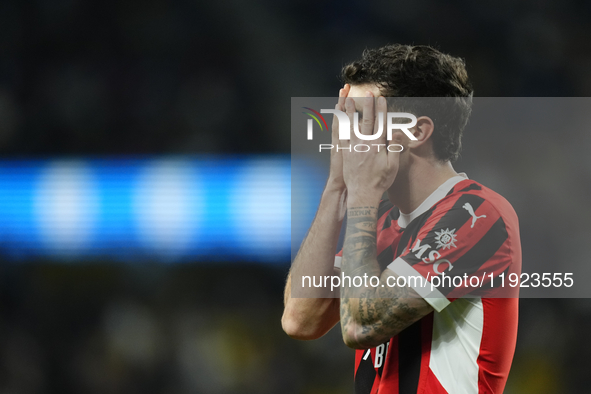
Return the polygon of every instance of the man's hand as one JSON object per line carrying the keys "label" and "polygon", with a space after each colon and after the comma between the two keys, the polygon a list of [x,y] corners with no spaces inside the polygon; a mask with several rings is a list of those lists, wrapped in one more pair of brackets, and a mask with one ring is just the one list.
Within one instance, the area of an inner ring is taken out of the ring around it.
{"label": "man's hand", "polygon": [[[400,153],[393,149],[391,153],[387,148],[389,144],[386,131],[382,130],[381,136],[374,140],[363,140],[356,136],[354,129],[355,101],[351,98],[345,98],[345,110],[349,117],[351,126],[351,141],[341,141],[343,160],[343,177],[347,189],[349,206],[354,201],[361,200],[365,203],[377,203],[385,191],[392,185],[398,171]],[[374,95],[368,91],[363,101],[363,119],[359,127],[360,134],[369,135],[376,134],[379,125],[377,115],[386,117],[387,105],[385,98],[380,96],[377,101],[376,109],[374,112]],[[356,151],[355,146],[359,144],[366,144],[362,146]],[[366,151],[368,145],[370,149]]]}
{"label": "man's hand", "polygon": [[[337,116],[334,114],[332,124],[332,144],[335,148],[331,150],[330,172],[327,186],[336,189],[334,190],[344,191],[346,187],[343,176],[343,156],[342,151],[336,149],[336,146],[339,145],[339,128]],[[346,84],[343,88],[339,90],[339,98],[335,108],[336,109],[345,112],[345,101],[351,88],[349,84]]]}

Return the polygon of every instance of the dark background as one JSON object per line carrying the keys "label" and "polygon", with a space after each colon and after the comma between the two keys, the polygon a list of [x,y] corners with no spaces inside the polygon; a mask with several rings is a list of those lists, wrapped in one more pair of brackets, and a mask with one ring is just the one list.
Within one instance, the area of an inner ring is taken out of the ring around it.
{"label": "dark background", "polygon": [[[588,96],[591,92],[590,4],[583,1],[453,1],[442,3],[431,0],[377,1],[145,1],[5,0],[0,3],[0,151],[4,158],[35,157],[189,154],[286,154],[290,153],[289,108],[291,96],[336,96],[341,66],[361,55],[362,49],[391,43],[428,44],[465,59],[478,96]],[[353,352],[343,345],[337,329],[319,341],[304,343],[291,340],[281,331],[282,289],[289,262],[272,265],[199,261],[182,265],[124,264],[106,261],[62,262],[55,260],[0,264],[0,393],[352,393]],[[466,134],[465,153],[456,168],[507,196],[520,216],[525,264],[559,264],[563,258],[588,262],[587,252],[591,162],[588,158],[589,137],[584,129],[521,134],[519,130],[499,130],[497,135]],[[525,300],[521,300],[519,342],[506,393],[586,393],[589,388],[591,305],[588,300]]]}

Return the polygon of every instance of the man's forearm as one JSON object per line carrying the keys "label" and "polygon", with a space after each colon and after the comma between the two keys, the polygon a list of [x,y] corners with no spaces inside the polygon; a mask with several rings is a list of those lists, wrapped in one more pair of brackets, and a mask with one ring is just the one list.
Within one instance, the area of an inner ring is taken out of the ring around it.
{"label": "man's forearm", "polygon": [[354,201],[348,207],[346,236],[343,251],[342,268],[344,275],[378,277],[380,282],[375,286],[361,287],[345,287],[341,289],[340,317],[344,340],[347,345],[354,348],[366,348],[375,346],[387,340],[401,331],[409,325],[431,311],[433,309],[409,287],[389,286],[388,277],[397,277],[391,270],[387,269],[382,273],[377,259],[376,231],[378,204],[377,199],[368,198],[358,202]]}
{"label": "man's forearm", "polygon": [[[323,193],[318,210],[310,229],[302,244],[298,253],[292,265],[290,273],[291,277],[299,278],[303,275],[309,276],[332,275],[333,273],[335,254],[345,212],[344,201],[346,191],[331,189],[328,185]],[[314,289],[306,289],[306,296],[320,296],[325,297],[331,295],[319,287],[316,294],[308,293]],[[297,284],[292,283],[292,288]]]}
{"label": "man's forearm", "polygon": [[[351,276],[380,276],[381,272],[377,260],[376,229],[378,208],[376,204],[357,206],[348,208],[346,235],[343,247],[343,255],[342,268],[344,275]],[[368,324],[371,313],[367,311],[367,300],[374,297],[375,288],[353,287],[343,286],[340,296],[341,300],[340,311],[342,330],[347,330],[353,325]]]}
{"label": "man's forearm", "polygon": [[339,291],[338,287],[332,293],[329,287],[302,287],[302,276],[317,277],[331,276],[335,274],[334,257],[344,215],[344,203],[346,191],[336,188],[332,188],[329,183],[323,193],[317,214],[308,233],[301,246],[292,266],[285,290],[285,308],[282,320],[284,329],[289,335],[302,339],[312,339],[322,335],[339,321]]}

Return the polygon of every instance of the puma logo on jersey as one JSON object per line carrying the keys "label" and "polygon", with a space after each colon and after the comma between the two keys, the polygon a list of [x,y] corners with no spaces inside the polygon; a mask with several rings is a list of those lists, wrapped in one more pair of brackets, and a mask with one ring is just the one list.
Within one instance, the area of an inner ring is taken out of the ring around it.
{"label": "puma logo on jersey", "polygon": [[471,228],[473,228],[477,220],[481,218],[486,218],[486,215],[484,215],[476,216],[474,211],[473,208],[470,203],[465,203],[463,206],[463,208],[467,210],[468,212],[472,217],[472,223]]}

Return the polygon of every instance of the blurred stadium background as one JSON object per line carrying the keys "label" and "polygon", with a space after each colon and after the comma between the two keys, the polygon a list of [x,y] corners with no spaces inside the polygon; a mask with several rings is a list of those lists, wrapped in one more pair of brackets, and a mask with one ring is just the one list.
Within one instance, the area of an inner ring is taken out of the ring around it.
{"label": "blurred stadium background", "polygon": [[[583,1],[456,1],[441,3],[432,0],[374,1],[189,1],[5,0],[0,3],[0,355],[0,394],[68,393],[352,393],[353,352],[343,345],[337,329],[315,342],[292,341],[281,331],[282,291],[290,260],[290,97],[337,95],[339,69],[366,48],[394,42],[428,44],[465,58],[478,96],[588,96],[591,92],[590,4]],[[525,264],[554,265],[565,259],[588,262],[591,184],[590,135],[584,128],[559,135],[550,129],[524,135],[518,129],[466,134],[464,155],[455,168],[506,195],[520,215]],[[519,342],[506,393],[589,393],[591,303],[586,299],[522,299]],[[307,197],[313,206],[322,182],[313,181]]]}

